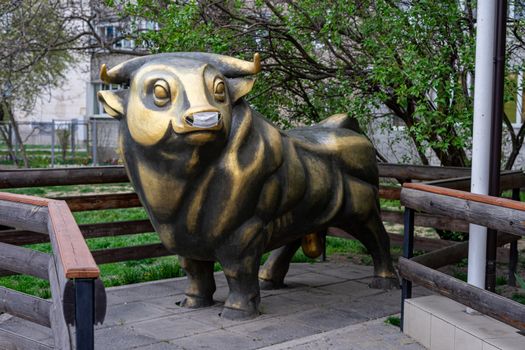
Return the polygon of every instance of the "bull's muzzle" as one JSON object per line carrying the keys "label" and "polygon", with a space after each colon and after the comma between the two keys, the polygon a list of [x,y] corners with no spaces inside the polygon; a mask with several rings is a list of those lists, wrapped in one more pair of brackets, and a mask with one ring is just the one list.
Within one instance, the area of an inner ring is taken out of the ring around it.
{"label": "bull's muzzle", "polygon": [[184,120],[186,124],[192,127],[197,128],[208,129],[213,128],[217,126],[221,120],[221,116],[219,112],[215,111],[206,111],[204,112],[196,112],[190,115],[186,115]]}

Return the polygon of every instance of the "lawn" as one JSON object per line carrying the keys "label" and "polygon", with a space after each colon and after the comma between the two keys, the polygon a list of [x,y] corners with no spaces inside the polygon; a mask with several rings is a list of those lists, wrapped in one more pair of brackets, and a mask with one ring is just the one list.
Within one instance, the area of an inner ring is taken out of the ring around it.
{"label": "lawn", "polygon": [[[165,257],[127,261],[100,265],[102,279],[106,287],[184,276],[184,272],[181,268],[176,256],[167,256]],[[86,194],[131,191],[130,184],[105,184],[98,185],[56,186],[14,189],[6,191],[13,193],[49,197],[56,197],[80,194]],[[145,211],[141,208],[129,208],[127,209],[118,209],[76,212],[74,216],[78,224],[83,224],[148,219]],[[156,233],[143,233],[121,236],[87,239],[87,244],[91,250],[105,249],[161,243]],[[17,275],[0,278],[0,285],[30,294],[46,298],[50,296],[49,283],[40,279],[24,275]],[[355,253],[362,257],[362,262],[370,264],[371,260],[366,253],[364,246],[359,242],[332,237],[328,237],[327,254],[331,255],[339,253]],[[300,249],[293,258],[293,262],[304,262],[315,263],[316,260],[307,258]],[[48,253],[52,251],[49,243],[30,245],[26,247]],[[220,264],[215,264],[215,271],[221,270]],[[267,253],[263,258],[263,262],[267,259]]]}

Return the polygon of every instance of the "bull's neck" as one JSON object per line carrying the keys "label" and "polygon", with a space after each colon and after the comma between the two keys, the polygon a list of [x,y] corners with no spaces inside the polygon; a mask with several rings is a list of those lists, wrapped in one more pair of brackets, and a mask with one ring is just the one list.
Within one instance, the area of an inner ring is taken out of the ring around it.
{"label": "bull's neck", "polygon": [[209,170],[209,168],[226,159],[238,156],[242,152],[247,140],[253,132],[253,120],[252,111],[245,101],[242,100],[233,106],[232,111],[231,127],[226,140],[212,143],[201,146],[192,146],[180,151],[180,159],[184,162],[178,164],[175,172],[179,174],[179,178],[193,178]]}
{"label": "bull's neck", "polygon": [[252,110],[243,99],[233,106],[232,111],[232,119],[230,133],[229,133],[227,145],[224,149],[223,156],[227,156],[229,154],[238,154],[238,153],[246,143],[246,141],[252,132],[254,132],[253,127],[253,121]]}

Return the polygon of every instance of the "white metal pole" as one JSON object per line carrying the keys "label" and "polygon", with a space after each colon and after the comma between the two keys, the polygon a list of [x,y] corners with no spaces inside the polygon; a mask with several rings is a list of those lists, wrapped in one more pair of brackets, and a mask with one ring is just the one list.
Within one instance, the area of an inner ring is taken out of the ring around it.
{"label": "white metal pole", "polygon": [[[492,105],[492,86],[494,77],[493,62],[495,39],[495,24],[496,2],[492,0],[479,0],[477,7],[477,25],[474,94],[474,111],[472,157],[472,173],[471,192],[481,194],[487,194],[489,187],[490,159],[491,123]],[[485,227],[471,224],[469,230],[468,278],[468,282],[480,288],[485,288],[485,275],[487,231]]]}

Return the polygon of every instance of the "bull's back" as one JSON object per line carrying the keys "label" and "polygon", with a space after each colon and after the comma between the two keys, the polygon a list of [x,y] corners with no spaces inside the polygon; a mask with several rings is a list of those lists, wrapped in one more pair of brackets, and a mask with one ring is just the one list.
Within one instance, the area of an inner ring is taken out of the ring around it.
{"label": "bull's back", "polygon": [[329,157],[335,162],[344,174],[360,179],[375,186],[378,186],[378,171],[374,147],[368,139],[358,133],[351,130],[339,128],[329,128],[318,126],[313,127],[292,129],[285,133],[292,138],[295,146],[322,157]]}

